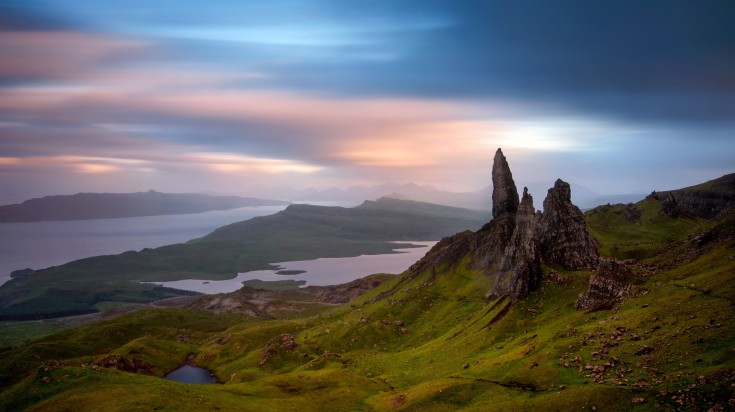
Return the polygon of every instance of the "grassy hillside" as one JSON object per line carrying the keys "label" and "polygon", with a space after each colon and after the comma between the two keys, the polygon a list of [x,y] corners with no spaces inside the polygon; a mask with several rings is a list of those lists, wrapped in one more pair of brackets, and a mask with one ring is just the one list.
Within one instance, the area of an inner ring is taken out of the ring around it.
{"label": "grassy hillside", "polygon": [[[654,410],[732,410],[735,406],[735,332],[733,300],[735,296],[735,210],[710,221],[658,221],[656,205],[643,202],[641,219],[631,223],[618,222],[617,207],[589,213],[589,224],[604,250],[623,257],[633,255],[647,257],[639,264],[634,296],[608,310],[589,313],[574,309],[574,301],[587,287],[590,271],[571,272],[548,267],[542,288],[518,303],[504,297],[489,301],[484,300],[491,280],[478,271],[464,270],[464,265],[430,268],[422,273],[395,278],[343,306],[290,319],[267,320],[181,309],[155,310],[140,312],[53,336],[0,353],[0,381],[5,389],[0,395],[0,410],[245,410],[314,411],[329,410],[401,411]],[[159,378],[182,362],[193,352],[195,363],[213,371],[223,385],[186,385]],[[111,355],[143,361],[151,370],[132,373],[95,365]]]}
{"label": "grassy hillside", "polygon": [[655,200],[649,198],[634,204],[625,205],[621,204],[601,206],[586,212],[585,216],[589,231],[600,243],[602,253],[609,256],[613,256],[620,259],[643,259],[653,256],[661,247],[685,239],[688,234],[705,220],[695,217],[671,217],[661,213],[661,205]]}
{"label": "grassy hillside", "polygon": [[303,205],[293,205],[274,215],[257,218],[223,227],[204,237],[190,242],[116,255],[93,257],[38,271],[16,278],[0,287],[0,319],[21,320],[56,317],[96,312],[99,304],[106,302],[142,303],[177,295],[180,291],[141,284],[137,281],[165,281],[191,278],[206,279],[228,279],[240,272],[270,268],[270,263],[328,257],[345,257],[366,254],[390,253],[397,246],[388,242],[396,240],[435,240],[462,230],[479,228],[488,218],[485,213],[423,203],[390,199],[383,199],[354,208],[326,207]]}

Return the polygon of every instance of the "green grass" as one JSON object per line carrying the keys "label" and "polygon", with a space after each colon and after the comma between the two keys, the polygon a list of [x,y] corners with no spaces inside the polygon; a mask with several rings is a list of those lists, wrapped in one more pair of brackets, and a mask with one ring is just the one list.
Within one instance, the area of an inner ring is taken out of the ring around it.
{"label": "green grass", "polygon": [[[482,272],[463,269],[464,265],[427,271],[412,278],[396,277],[345,305],[291,319],[258,320],[236,315],[218,315],[181,309],[147,310],[54,335],[0,353],[1,410],[223,410],[473,411],[578,410],[673,410],[680,407],[675,398],[680,390],[693,392],[689,410],[704,410],[733,396],[733,377],[720,378],[722,371],[735,371],[735,307],[735,267],[732,216],[711,222],[661,220],[663,227],[653,228],[660,217],[653,208],[643,212],[641,222],[624,233],[651,244],[642,256],[651,256],[642,263],[651,264],[684,256],[682,261],[638,276],[638,295],[610,309],[589,313],[573,308],[578,294],[587,289],[590,272],[556,270],[570,281],[560,285],[547,282],[525,300],[514,302],[507,298],[484,301],[492,279]],[[197,354],[194,362],[214,372],[224,385],[184,385],[159,378],[182,362],[188,353]],[[155,367],[154,377],[88,366],[109,353],[141,359]],[[603,246],[625,255],[629,241],[606,232],[604,218],[617,219],[613,209],[589,217]],[[696,247],[686,234],[712,233],[718,241]],[[275,339],[283,334],[294,334],[297,348],[281,348]],[[262,358],[267,348],[276,350],[264,364]]]}
{"label": "green grass", "polygon": [[600,244],[600,249],[603,254],[621,259],[645,259],[653,256],[662,248],[675,242],[683,240],[691,231],[704,221],[699,218],[673,218],[662,214],[659,202],[651,199],[644,199],[633,206],[642,212],[639,218],[632,220],[626,219],[625,208],[630,206],[620,204],[600,206],[585,213],[585,218],[590,232]]}

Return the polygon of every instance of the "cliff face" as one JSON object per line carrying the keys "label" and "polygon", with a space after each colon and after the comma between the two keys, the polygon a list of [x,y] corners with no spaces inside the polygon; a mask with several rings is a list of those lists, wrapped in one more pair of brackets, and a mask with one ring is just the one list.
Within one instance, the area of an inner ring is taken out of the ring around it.
{"label": "cliff face", "polygon": [[536,214],[532,197],[528,192],[527,188],[524,188],[523,196],[516,217],[516,225],[509,242],[506,246],[500,264],[500,268],[502,275],[495,277],[490,295],[498,296],[504,294],[515,296],[525,296],[531,291],[537,288],[541,277],[538,228],[540,217]]}
{"label": "cliff face", "polygon": [[475,233],[465,232],[442,240],[421,260],[410,268],[409,276],[439,265],[453,266],[459,263],[464,257],[469,255],[468,268],[482,270],[493,277],[493,284],[487,294],[489,298],[506,295],[516,298],[523,298],[538,287],[541,279],[540,262],[560,265],[568,269],[590,268],[596,266],[599,256],[595,241],[587,230],[581,211],[571,203],[571,193],[569,184],[560,180],[550,189],[544,202],[544,211],[537,213],[533,205],[533,199],[525,187],[520,203],[508,162],[499,148],[494,157],[493,174],[493,219]]}
{"label": "cliff face", "polygon": [[544,211],[540,224],[540,244],[544,260],[550,263],[560,265],[567,269],[574,270],[584,268],[594,268],[599,258],[599,253],[594,239],[587,230],[583,215],[580,209],[571,202],[571,193],[570,184],[558,179],[544,201]]}
{"label": "cliff face", "polygon": [[654,192],[647,197],[656,200],[662,205],[662,213],[672,217],[687,216],[698,216],[710,219],[715,217],[729,208],[735,206],[735,172],[697,186],[670,191]]}

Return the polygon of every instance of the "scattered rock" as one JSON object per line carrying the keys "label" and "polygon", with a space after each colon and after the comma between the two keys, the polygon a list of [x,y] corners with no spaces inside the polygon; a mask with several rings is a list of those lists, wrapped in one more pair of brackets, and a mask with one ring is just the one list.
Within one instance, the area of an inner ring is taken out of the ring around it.
{"label": "scattered rock", "polygon": [[283,334],[275,338],[270,341],[264,350],[263,355],[262,353],[260,364],[262,365],[266,363],[278,354],[278,350],[282,349],[286,351],[292,351],[298,347],[293,334]]}
{"label": "scattered rock", "polygon": [[118,355],[111,355],[93,363],[93,366],[120,370],[122,371],[135,373],[142,372],[148,374],[153,374],[155,370],[153,366],[139,359],[122,357]]}
{"label": "scattered rock", "polygon": [[654,348],[646,345],[641,345],[637,351],[634,354],[640,356],[652,353],[654,350]]}

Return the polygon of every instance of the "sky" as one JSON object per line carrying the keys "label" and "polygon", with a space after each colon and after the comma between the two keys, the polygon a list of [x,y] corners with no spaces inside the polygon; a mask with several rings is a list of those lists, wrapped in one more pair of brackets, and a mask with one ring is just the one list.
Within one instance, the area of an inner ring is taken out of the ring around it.
{"label": "sky", "polygon": [[413,182],[459,193],[488,187],[494,151],[502,146],[519,187],[529,186],[537,199],[558,177],[601,194],[639,193],[683,187],[735,172],[735,5],[732,1],[536,1],[266,0],[201,2],[197,1],[0,0],[0,205],[45,195],[96,192],[166,191],[256,195],[287,187],[298,189]]}

